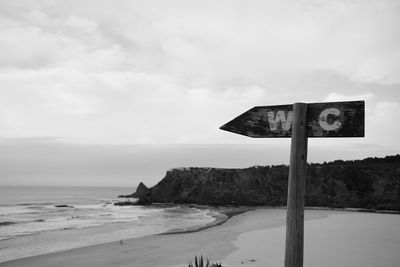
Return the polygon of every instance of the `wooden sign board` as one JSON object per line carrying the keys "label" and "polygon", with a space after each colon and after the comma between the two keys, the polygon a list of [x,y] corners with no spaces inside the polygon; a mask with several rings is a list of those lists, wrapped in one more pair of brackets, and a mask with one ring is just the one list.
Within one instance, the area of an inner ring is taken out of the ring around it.
{"label": "wooden sign board", "polygon": [[365,106],[364,101],[352,101],[350,102],[312,103],[313,104],[299,103],[292,105],[266,106],[255,107],[222,126],[220,129],[256,138],[277,137],[291,137],[291,151],[288,184],[288,191],[286,229],[286,237],[285,256],[284,267],[303,267],[304,231],[304,201],[306,178],[307,149],[308,137],[364,137]]}
{"label": "wooden sign board", "polygon": [[[365,106],[364,101],[351,101],[349,102],[337,102],[315,103],[307,104],[307,137],[364,137]],[[254,107],[231,121],[220,127],[220,129],[239,134],[255,138],[291,137],[292,133],[293,111],[293,105],[279,105],[275,106],[262,106]]]}

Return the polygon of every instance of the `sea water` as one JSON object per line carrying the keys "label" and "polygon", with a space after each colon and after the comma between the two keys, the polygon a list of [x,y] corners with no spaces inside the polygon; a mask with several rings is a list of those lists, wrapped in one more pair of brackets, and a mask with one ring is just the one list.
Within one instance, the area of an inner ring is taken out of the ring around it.
{"label": "sea water", "polygon": [[66,187],[18,186],[1,186],[0,191],[0,262],[36,255],[102,243],[161,233],[177,229],[188,229],[212,223],[215,219],[215,212],[205,208],[197,208],[185,206],[114,206],[115,202],[122,201],[116,197],[122,194],[129,194],[133,189],[110,187]]}

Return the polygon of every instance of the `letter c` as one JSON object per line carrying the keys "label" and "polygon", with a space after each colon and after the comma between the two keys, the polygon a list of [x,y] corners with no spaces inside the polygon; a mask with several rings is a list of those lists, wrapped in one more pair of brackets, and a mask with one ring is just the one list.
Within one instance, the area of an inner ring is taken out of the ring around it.
{"label": "letter c", "polygon": [[339,109],[335,108],[327,108],[320,113],[319,119],[319,123],[322,128],[327,131],[333,131],[339,129],[342,125],[342,123],[340,121],[336,120],[332,123],[330,125],[328,122],[328,115],[332,115],[339,116],[341,112]]}

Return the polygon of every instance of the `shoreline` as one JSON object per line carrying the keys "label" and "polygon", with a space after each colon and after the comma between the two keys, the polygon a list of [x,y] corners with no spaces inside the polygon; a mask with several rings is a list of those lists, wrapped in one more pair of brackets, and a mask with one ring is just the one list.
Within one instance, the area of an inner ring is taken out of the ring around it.
{"label": "shoreline", "polygon": [[329,210],[340,211],[359,212],[371,213],[382,214],[400,214],[400,211],[396,210],[380,210],[374,209],[356,208],[345,208],[327,207],[305,207],[305,210]]}
{"label": "shoreline", "polygon": [[[130,238],[86,246],[53,252],[37,255],[24,257],[7,261],[0,262],[0,266],[33,266],[37,267],[52,266],[56,266],[53,261],[53,258],[55,258],[67,256],[68,259],[63,266],[68,267],[70,260],[70,255],[79,255],[81,256],[88,251],[96,253],[95,251],[104,249],[108,251],[108,248],[113,247],[121,248],[127,245],[140,243],[143,241],[154,241],[159,239],[168,238],[176,239],[182,236],[201,233],[210,230],[227,223],[236,216],[254,210],[254,208],[242,207],[214,207],[195,205],[187,205],[194,207],[204,209],[209,209],[220,214],[213,222],[203,225],[197,226],[193,228],[172,230],[162,233]],[[87,264],[80,265],[78,262],[75,266],[87,266]],[[185,260],[180,263],[185,264]],[[42,263],[44,259],[46,263]],[[90,256],[88,260],[92,259]],[[155,265],[161,267],[162,265]],[[104,266],[100,264],[99,266]]]}
{"label": "shoreline", "polygon": [[[213,221],[203,224],[193,226],[186,228],[179,228],[167,230],[163,232],[159,233],[155,233],[147,234],[140,236],[135,236],[129,237],[125,239],[118,238],[109,241],[86,245],[51,251],[34,255],[30,255],[22,257],[10,259],[5,261],[0,261],[0,266],[5,263],[35,257],[39,257],[52,254],[59,253],[67,252],[67,251],[80,249],[88,247],[103,245],[116,242],[125,242],[128,240],[132,240],[154,236],[171,235],[191,233],[199,232],[204,230],[218,226],[225,223],[234,216],[245,212],[254,209],[250,207],[218,207],[202,205],[192,204],[179,204],[179,205],[167,203],[160,203],[158,204],[149,205],[149,206],[156,207],[164,207],[185,206],[198,209],[205,210],[209,210],[209,215],[213,217]],[[1,253],[1,246],[0,251]]]}
{"label": "shoreline", "polygon": [[207,206],[198,206],[188,205],[189,207],[202,208],[206,208],[215,214],[210,214],[216,219],[212,222],[184,229],[172,229],[168,231],[161,233],[156,235],[163,235],[182,234],[198,232],[214,227],[221,225],[225,223],[234,216],[256,209],[257,208],[251,207],[219,207],[219,208]]}
{"label": "shoreline", "polygon": [[[58,255],[65,255],[76,254],[77,251],[92,251],[98,248],[108,247],[112,246],[113,247],[117,244],[123,246],[126,244],[135,244],[140,243],[144,240],[146,241],[164,237],[179,238],[179,236],[202,235],[211,231],[216,232],[220,229],[226,227],[230,227],[250,214],[259,212],[282,213],[286,216],[286,207],[215,207],[195,205],[187,205],[198,208],[207,209],[218,214],[213,222],[185,229],[173,229],[162,233],[130,238],[87,246],[80,247],[54,252],[14,259],[9,261],[1,262],[0,266],[31,266],[30,263],[26,265],[14,265],[14,263],[23,262],[28,262],[33,259],[33,260],[43,258],[43,259],[55,257]],[[336,212],[339,214],[366,213],[375,214],[400,214],[391,212],[387,213],[379,213],[366,211],[365,209],[348,209],[321,207],[306,207],[305,211],[314,212],[320,212],[331,211]],[[272,223],[268,223],[266,229],[285,227],[285,220],[275,221],[273,217]],[[324,215],[325,216],[315,216],[311,218],[305,218],[305,220],[325,219],[328,216]],[[228,246],[231,254],[235,250],[234,246]],[[246,231],[257,231],[257,227],[250,228]],[[231,242],[236,238],[231,238],[230,241]],[[40,265],[31,265],[34,266],[42,266]]]}
{"label": "shoreline", "polygon": [[[110,242],[76,248],[55,252],[33,256],[26,257],[0,263],[0,267],[13,266],[47,267],[54,266],[60,266],[64,267],[73,266],[102,266],[106,267],[113,266],[132,266],[153,267],[182,266],[197,255],[204,255],[213,261],[217,260],[220,256],[227,256],[235,250],[235,246],[231,244],[241,232],[261,228],[259,227],[245,227],[248,229],[235,229],[238,222],[248,218],[248,214],[252,212],[260,212],[268,210],[273,214],[282,212],[282,209],[257,208],[239,207],[220,208],[213,207],[225,216],[225,219],[218,221],[218,223],[197,228],[198,229],[188,229],[165,233],[149,235]],[[279,227],[283,225],[283,221],[275,220],[267,227]],[[219,231],[225,228],[234,229],[234,231],[229,231],[223,234],[222,238],[218,237]],[[116,258],[123,258],[123,261],[129,261],[130,264],[121,264],[115,265]],[[123,251],[127,246],[134,256],[134,259]],[[197,253],[197,251],[200,245],[202,253]],[[189,251],[186,253],[178,253],[175,251],[185,251]],[[166,266],[165,260],[170,257],[169,262]],[[172,244],[177,246],[170,246]]]}
{"label": "shoreline", "polygon": [[[223,224],[195,232],[164,235],[153,235],[124,240],[122,244],[118,241],[32,257],[1,263],[0,267],[48,267],[52,266],[65,267],[73,266],[124,267],[136,266],[141,267],[183,267],[196,256],[203,255],[212,262],[220,262],[225,266],[233,267],[242,266],[256,267],[267,266],[282,266],[283,257],[286,209],[270,208],[263,207],[241,213],[232,217]],[[305,266],[323,266],[328,267],[345,266],[350,263],[354,266],[372,267],[377,266],[388,267],[400,261],[400,256],[397,251],[400,247],[400,233],[395,232],[400,222],[400,216],[390,216],[383,214],[366,213],[350,211],[324,210],[307,209],[305,213],[306,242],[305,247]]]}

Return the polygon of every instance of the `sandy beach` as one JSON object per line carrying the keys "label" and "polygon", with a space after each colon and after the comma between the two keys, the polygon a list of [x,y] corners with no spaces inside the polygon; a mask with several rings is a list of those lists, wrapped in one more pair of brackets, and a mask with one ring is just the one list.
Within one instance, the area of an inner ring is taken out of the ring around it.
{"label": "sandy beach", "polygon": [[[268,266],[283,266],[284,255],[285,225],[286,210],[261,208],[236,215],[223,224],[196,232],[162,235],[154,235],[114,242],[32,257],[1,263],[0,266],[26,266],[35,267],[58,266],[62,267],[73,266],[100,266],[170,267],[187,266],[187,262],[197,255],[204,255],[212,261],[217,261],[226,266],[251,266],[255,267]],[[304,266],[316,266],[335,267],[340,266],[363,267],[396,267],[400,265],[400,215],[365,213],[358,212],[323,210],[307,210],[305,218],[305,253]]]}

